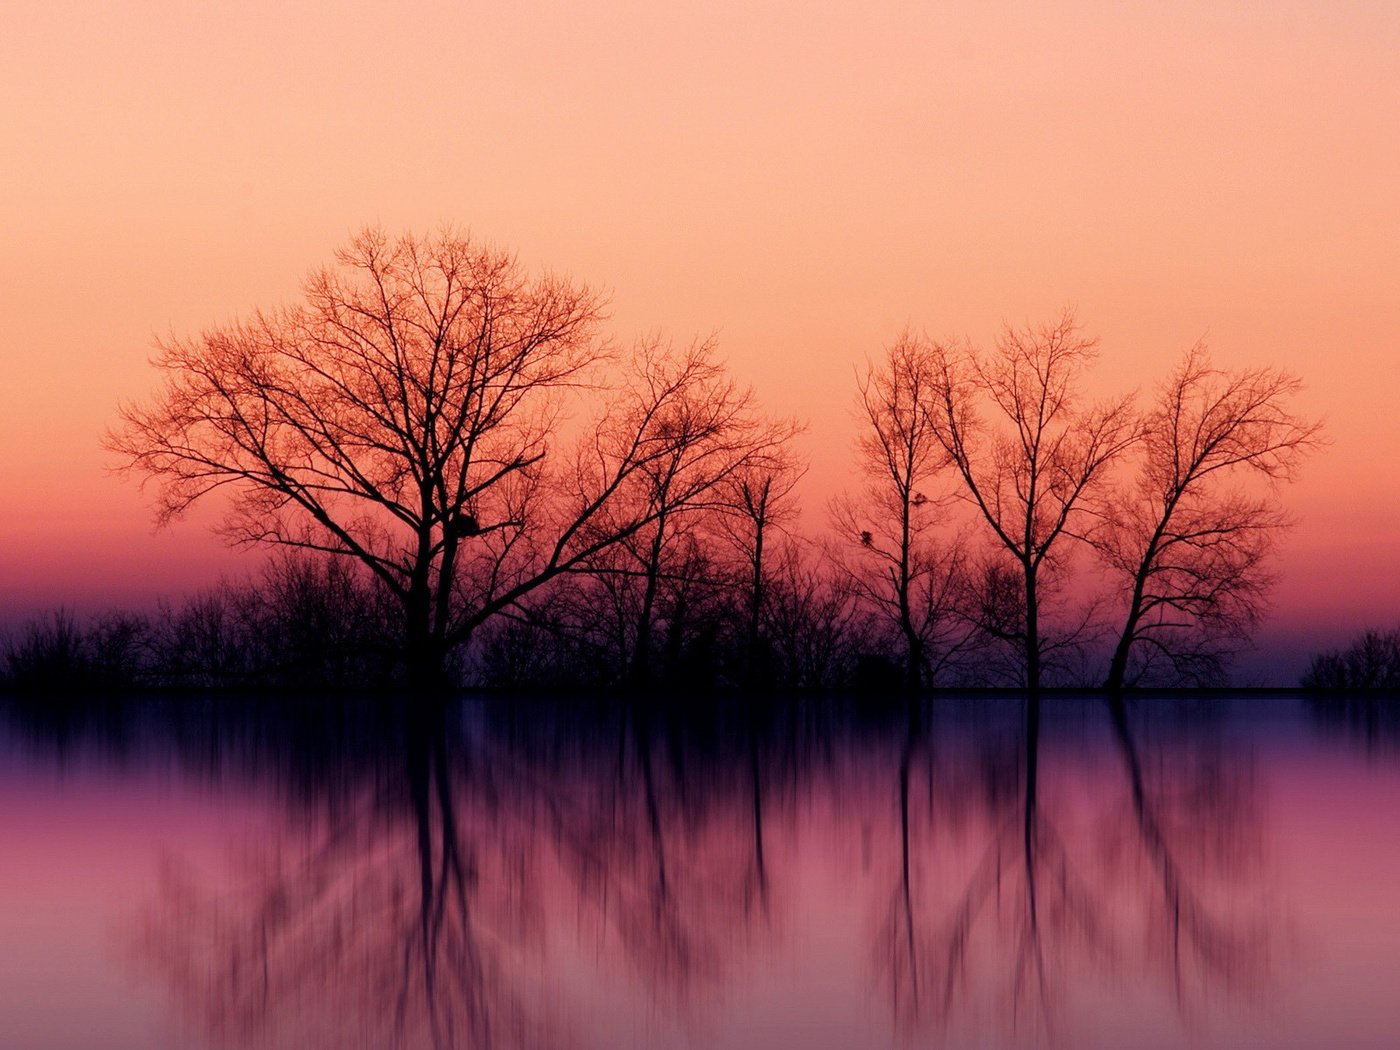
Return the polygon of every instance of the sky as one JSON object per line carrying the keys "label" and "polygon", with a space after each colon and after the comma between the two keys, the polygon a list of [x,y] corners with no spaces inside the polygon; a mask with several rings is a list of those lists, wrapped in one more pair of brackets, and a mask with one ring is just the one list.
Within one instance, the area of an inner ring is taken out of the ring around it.
{"label": "sky", "polygon": [[854,369],[907,327],[988,344],[1002,325],[1050,319],[1068,304],[1103,347],[1098,383],[1146,393],[1190,344],[1204,338],[1224,366],[1284,365],[1306,382],[1299,408],[1325,422],[1329,443],[1284,497],[1297,522],[1284,547],[1274,610],[1248,674],[1289,681],[1308,650],[1340,642],[1362,625],[1400,622],[1399,424],[1393,404],[1400,364],[1400,7],[1391,2],[1146,3],[589,3],[10,2],[0,47],[0,540],[0,620],[48,607],[146,606],[247,569],[249,556],[223,550],[202,513],[157,534],[148,500],[99,447],[119,403],[154,391],[153,338],[199,330],[296,297],[300,279],[364,224],[427,232],[447,222],[516,251],[527,268],[547,267],[607,289],[617,338],[661,330],[681,340],[714,334],[732,368],[770,410],[808,421],[806,505],[818,508],[850,479]]}

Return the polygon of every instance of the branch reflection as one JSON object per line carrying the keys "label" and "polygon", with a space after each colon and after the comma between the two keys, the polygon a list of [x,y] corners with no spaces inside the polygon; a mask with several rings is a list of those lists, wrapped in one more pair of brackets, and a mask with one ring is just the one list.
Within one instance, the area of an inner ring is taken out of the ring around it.
{"label": "branch reflection", "polygon": [[274,1047],[494,1047],[567,1045],[564,1031],[530,965],[543,939],[542,903],[525,795],[515,807],[501,805],[501,783],[510,774],[489,750],[471,748],[469,736],[450,728],[441,706],[423,706],[402,726],[400,767],[384,764],[318,798],[300,800],[268,839],[246,843],[231,881],[205,890],[194,872],[172,866],[165,874],[160,900],[148,917],[145,946],[195,1023],[216,1045]]}
{"label": "branch reflection", "polygon": [[1062,733],[1053,740],[1048,769],[1040,719],[1030,704],[1017,732],[1004,725],[974,743],[957,727],[910,732],[898,763],[899,861],[889,905],[875,927],[876,977],[891,999],[896,1028],[906,1036],[1002,1031],[1015,1040],[1066,1042],[1097,992],[1157,987],[1189,1026],[1214,997],[1251,995],[1267,988],[1282,918],[1271,905],[1261,802],[1253,764],[1199,723],[1178,738],[1135,723],[1121,704],[1106,708],[1111,750],[1103,747],[1093,709],[1082,710],[1076,737]]}
{"label": "branch reflection", "polygon": [[183,702],[46,721],[14,713],[34,745],[68,763],[104,749],[121,768],[178,766],[257,818],[256,833],[230,845],[227,866],[203,862],[174,835],[169,860],[141,925],[140,960],[171,991],[197,1042],[232,1048],[390,1047],[405,1050],[629,1045],[605,1017],[621,1011],[653,1027],[639,1045],[690,1044],[755,986],[770,987],[778,961],[851,927],[858,954],[794,962],[854,971],[846,1010],[864,1010],[863,989],[877,988],[899,1041],[1077,1045],[1085,1032],[1179,1015],[1189,1028],[1212,1013],[1269,991],[1287,918],[1277,907],[1263,794],[1252,758],[1223,725],[1186,707],[1049,703],[1044,723],[1020,703],[941,704],[923,721],[829,705],[659,710],[636,704],[415,704],[411,719],[329,700],[325,706]]}
{"label": "branch reflection", "polygon": [[[605,759],[606,724],[568,718],[464,722],[440,705],[420,705],[396,734],[401,763],[376,760],[329,780],[327,790],[294,797],[272,835],[247,844],[230,879],[205,880],[192,870],[170,864],[145,928],[144,950],[202,1034],[219,1045],[243,1047],[562,1047],[573,1044],[571,988],[565,958],[624,970],[626,981],[677,1012],[711,1003],[753,926],[767,929],[769,880],[763,853],[767,755],[753,733],[737,762],[727,747],[690,756],[677,725],[654,726],[645,708],[617,712],[612,760]],[[561,945],[562,930],[577,940]]]}

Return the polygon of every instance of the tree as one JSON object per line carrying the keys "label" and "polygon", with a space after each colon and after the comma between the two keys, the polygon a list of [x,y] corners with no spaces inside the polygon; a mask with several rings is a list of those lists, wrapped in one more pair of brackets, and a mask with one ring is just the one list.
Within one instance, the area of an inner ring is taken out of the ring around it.
{"label": "tree", "polygon": [[1315,691],[1336,691],[1393,690],[1400,687],[1400,628],[1384,631],[1369,629],[1354,639],[1345,650],[1330,650],[1313,656],[1300,684],[1303,688]]}
{"label": "tree", "polygon": [[[664,619],[668,653],[674,657],[682,646],[691,611],[701,592],[721,589],[697,533],[713,526],[713,519],[727,511],[735,478],[771,468],[781,459],[795,424],[768,420],[759,413],[751,390],[739,386],[716,360],[712,342],[696,343],[680,353],[655,341],[640,351],[631,409],[600,433],[624,444],[639,429],[657,433],[661,443],[647,451],[609,505],[584,530],[585,538],[619,536],[578,566],[598,579],[618,616],[617,635],[626,651],[619,654],[630,682],[641,687],[653,679],[657,628]],[[635,416],[649,416],[647,427],[640,427]]]}
{"label": "tree", "polygon": [[767,628],[773,645],[778,682],[789,688],[834,688],[850,686],[861,651],[866,648],[865,621],[859,614],[848,576],[824,558],[809,559],[803,546],[793,540],[781,546],[767,588]]}
{"label": "tree", "polygon": [[962,571],[957,547],[941,548],[932,534],[945,520],[946,501],[926,495],[950,461],[939,439],[935,414],[939,358],[934,346],[906,333],[858,378],[857,418],[862,428],[856,444],[858,460],[867,483],[861,499],[840,498],[831,505],[836,532],[853,553],[847,564],[853,585],[866,603],[899,633],[905,652],[906,683],[912,692],[932,677],[936,664],[959,647],[958,626],[953,613]]}
{"label": "tree", "polygon": [[[796,513],[793,491],[806,472],[806,465],[799,463],[781,444],[773,456],[733,475],[727,485],[724,512],[717,522],[740,561],[743,632],[743,680],[749,688],[771,683],[771,644],[764,644],[763,623],[768,607],[774,555],[774,530],[782,530]],[[789,437],[797,432],[797,426],[790,424]]]}
{"label": "tree", "polygon": [[1096,341],[1081,336],[1073,314],[1067,311],[1055,323],[1018,331],[1007,326],[992,353],[961,352],[937,343],[930,349],[934,379],[928,398],[931,426],[962,484],[962,494],[989,528],[996,545],[1006,550],[1019,576],[1022,606],[1016,629],[1024,656],[1026,685],[1034,700],[1040,687],[1046,637],[1041,615],[1046,579],[1063,547],[1091,517],[1093,499],[1105,481],[1108,468],[1138,439],[1138,426],[1129,397],[1083,406],[1078,383],[1096,356]]}
{"label": "tree", "polygon": [[0,684],[21,690],[57,692],[63,690],[90,689],[102,683],[94,657],[92,639],[79,624],[71,610],[61,608],[44,616],[32,619],[24,625],[17,638],[3,639],[3,647],[0,651]]}
{"label": "tree", "polygon": [[725,476],[735,449],[713,426],[686,419],[686,403],[703,370],[647,345],[638,356],[639,385],[618,391],[596,430],[562,471],[554,467],[566,393],[597,385],[611,353],[598,335],[603,303],[594,291],[554,276],[529,277],[513,256],[449,231],[427,238],[363,232],[305,283],[302,303],[157,346],[165,386],[149,404],[124,406],[121,427],[107,438],[127,469],[156,482],[162,524],[213,492],[226,488],[232,497],[223,532],[237,544],[268,543],[329,553],[361,562],[389,594],[400,615],[400,644],[412,681],[429,685],[441,679],[446,655],[486,619],[648,523],[656,512],[632,500],[625,516],[615,509],[639,469],[679,457],[711,471],[686,490],[692,498]]}
{"label": "tree", "polygon": [[[1292,413],[1287,405],[1302,386],[1293,374],[1271,367],[1226,371],[1214,367],[1204,346],[1193,347],[1162,387],[1144,421],[1140,463],[1134,486],[1107,505],[1106,528],[1096,532],[1095,543],[1109,568],[1128,588],[1128,598],[1105,686],[1115,696],[1124,688],[1134,656],[1142,652],[1142,662],[1165,658],[1179,678],[1202,679],[1218,669],[1221,655],[1256,626],[1272,579],[1266,562],[1287,519],[1278,505],[1277,484],[1293,477],[1302,459],[1317,443],[1319,426]],[[1248,492],[1236,483],[1252,478],[1266,483],[1262,491]]]}

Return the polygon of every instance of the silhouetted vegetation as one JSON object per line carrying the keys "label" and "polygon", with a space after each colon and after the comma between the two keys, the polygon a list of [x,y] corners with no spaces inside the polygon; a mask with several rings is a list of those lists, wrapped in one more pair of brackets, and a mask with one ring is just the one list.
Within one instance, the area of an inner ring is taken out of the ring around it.
{"label": "silhouetted vegetation", "polygon": [[[1202,684],[1218,681],[1225,658],[1247,639],[1259,620],[1273,579],[1267,561],[1287,520],[1279,505],[1276,484],[1293,476],[1304,456],[1318,443],[1319,426],[1290,412],[1289,403],[1301,388],[1297,377],[1272,367],[1228,372],[1213,367],[1203,347],[1196,346],[1163,386],[1142,422],[1142,450],[1134,483],[1107,504],[1103,526],[1092,533],[1093,545],[1127,593],[1122,622],[1104,685],[1115,693],[1131,680],[1151,677],[1161,667],[1167,680]],[[1252,492],[1240,487],[1240,478],[1250,476],[1266,484]]]}
{"label": "silhouetted vegetation", "polygon": [[144,648],[149,642],[149,623],[141,618],[101,618],[81,627],[70,610],[62,609],[29,621],[15,638],[10,639],[4,650],[4,677],[10,685],[19,689],[101,690],[130,685],[144,662]]}
{"label": "silhouetted vegetation", "polygon": [[1312,693],[1310,708],[1318,726],[1364,743],[1367,750],[1393,752],[1400,744],[1400,627],[1388,630],[1367,629],[1344,648],[1322,652],[1313,656],[1299,684]]}
{"label": "silhouetted vegetation", "polygon": [[838,545],[834,554],[864,612],[880,630],[881,647],[891,660],[902,649],[905,685],[911,691],[930,684],[970,646],[977,633],[968,612],[963,544],[949,529],[948,497],[937,488],[948,461],[936,431],[937,356],[930,347],[906,334],[858,378],[856,459],[866,484],[858,495],[838,498],[830,511]]}
{"label": "silhouetted vegetation", "polygon": [[[226,536],[282,551],[256,582],[223,585],[145,616],[109,615],[81,624],[66,611],[33,621],[8,641],[3,673],[14,688],[125,688],[146,685],[412,686],[417,693],[450,683],[538,689],[597,688],[691,692],[861,688],[914,694],[935,686],[1101,684],[1116,693],[1135,684],[1221,684],[1227,657],[1246,642],[1265,610],[1276,540],[1287,524],[1276,492],[1318,440],[1318,427],[1292,411],[1300,381],[1277,368],[1222,370],[1194,347],[1141,412],[1130,395],[1093,401],[1086,393],[1098,349],[1069,313],[1045,326],[1006,330],[989,351],[905,333],[856,376],[858,490],[831,503],[827,537],[800,535],[798,422],[768,418],[705,341],[679,347],[652,337],[619,354],[602,335],[603,300],[588,288],[554,277],[530,277],[511,256],[449,232],[423,239],[366,231],[305,284],[303,303],[159,346],[165,385],[149,403],[126,407],[109,443],[126,468],[154,484],[162,523],[217,492],[227,492]],[[1369,635],[1347,652],[1318,657],[1306,682],[1316,688],[1391,686],[1400,672],[1394,637]]]}
{"label": "silhouetted vegetation", "polygon": [[1340,692],[1374,690],[1400,690],[1400,629],[1385,631],[1371,629],[1364,632],[1345,649],[1328,651],[1314,656],[1300,683],[1305,688],[1320,691]]}
{"label": "silhouetted vegetation", "polygon": [[228,581],[176,604],[163,604],[153,615],[107,614],[82,623],[67,610],[29,621],[3,648],[5,676],[10,686],[21,691],[127,690],[139,687],[289,687],[344,690],[391,684],[395,652],[392,619],[385,614],[381,593],[344,562],[320,557],[281,556],[270,561],[258,578],[238,585]]}
{"label": "silhouetted vegetation", "polygon": [[[232,499],[222,528],[229,539],[324,553],[351,561],[372,576],[394,611],[393,637],[406,674],[421,689],[439,685],[453,652],[465,648],[477,628],[561,574],[590,565],[625,541],[654,547],[632,661],[641,674],[649,657],[651,599],[676,519],[692,508],[710,505],[729,476],[775,452],[792,428],[762,419],[749,393],[730,380],[707,343],[677,349],[658,339],[645,340],[621,359],[598,334],[604,303],[594,291],[554,276],[528,276],[512,256],[449,232],[423,239],[365,231],[305,283],[303,303],[158,346],[165,386],[150,402],[122,409],[122,425],[107,440],[126,468],[157,485],[159,520],[169,521],[218,490]],[[560,438],[566,398],[583,389],[612,391],[602,412],[573,446]]]}
{"label": "silhouetted vegetation", "polygon": [[934,433],[946,453],[959,493],[973,511],[1001,575],[1009,570],[1019,586],[1016,593],[1004,586],[1005,575],[989,577],[996,582],[988,629],[1024,653],[1024,684],[1033,696],[1040,687],[1048,659],[1079,641],[1089,618],[1069,614],[1051,623],[1049,604],[1065,592],[1069,563],[1066,549],[1086,534],[1110,471],[1138,441],[1141,426],[1128,396],[1086,405],[1082,386],[1085,372],[1097,355],[1096,342],[1081,335],[1074,317],[1067,311],[1057,322],[1024,331],[1007,327],[991,352],[933,343],[934,388],[930,393]]}

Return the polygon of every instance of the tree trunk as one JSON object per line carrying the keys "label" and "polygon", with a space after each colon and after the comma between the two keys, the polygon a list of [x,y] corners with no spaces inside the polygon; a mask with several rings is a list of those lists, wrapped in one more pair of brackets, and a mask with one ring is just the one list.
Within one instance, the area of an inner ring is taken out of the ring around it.
{"label": "tree trunk", "polygon": [[652,623],[658,588],[664,538],[665,518],[658,519],[656,534],[650,548],[646,572],[645,589],[637,623],[637,631],[629,675],[631,685],[636,688],[644,687],[649,683],[651,676],[652,650]]}
{"label": "tree trunk", "polygon": [[405,623],[404,656],[406,681],[412,695],[416,697],[436,696],[447,688],[444,646],[433,629],[429,597],[426,585],[412,589],[405,604]]}
{"label": "tree trunk", "polygon": [[1118,643],[1113,654],[1104,687],[1110,697],[1121,698],[1125,685],[1126,669],[1136,624],[1130,621]]}
{"label": "tree trunk", "polygon": [[1133,643],[1136,637],[1136,629],[1141,617],[1148,574],[1156,556],[1163,527],[1169,518],[1173,504],[1169,504],[1162,521],[1152,539],[1135,575],[1132,594],[1124,627],[1111,660],[1108,676],[1105,682],[1105,689],[1111,697],[1121,697],[1125,685],[1127,665]]}
{"label": "tree trunk", "polygon": [[1038,629],[1038,602],[1036,572],[1035,567],[1027,567],[1025,578],[1025,598],[1026,602],[1025,619],[1026,686],[1029,698],[1038,705],[1041,673],[1041,653]]}
{"label": "tree trunk", "polygon": [[755,538],[752,567],[746,651],[746,680],[750,690],[757,691],[763,683],[759,665],[760,628],[763,597],[763,574],[762,570],[764,535],[764,524],[760,519],[755,526]]}

